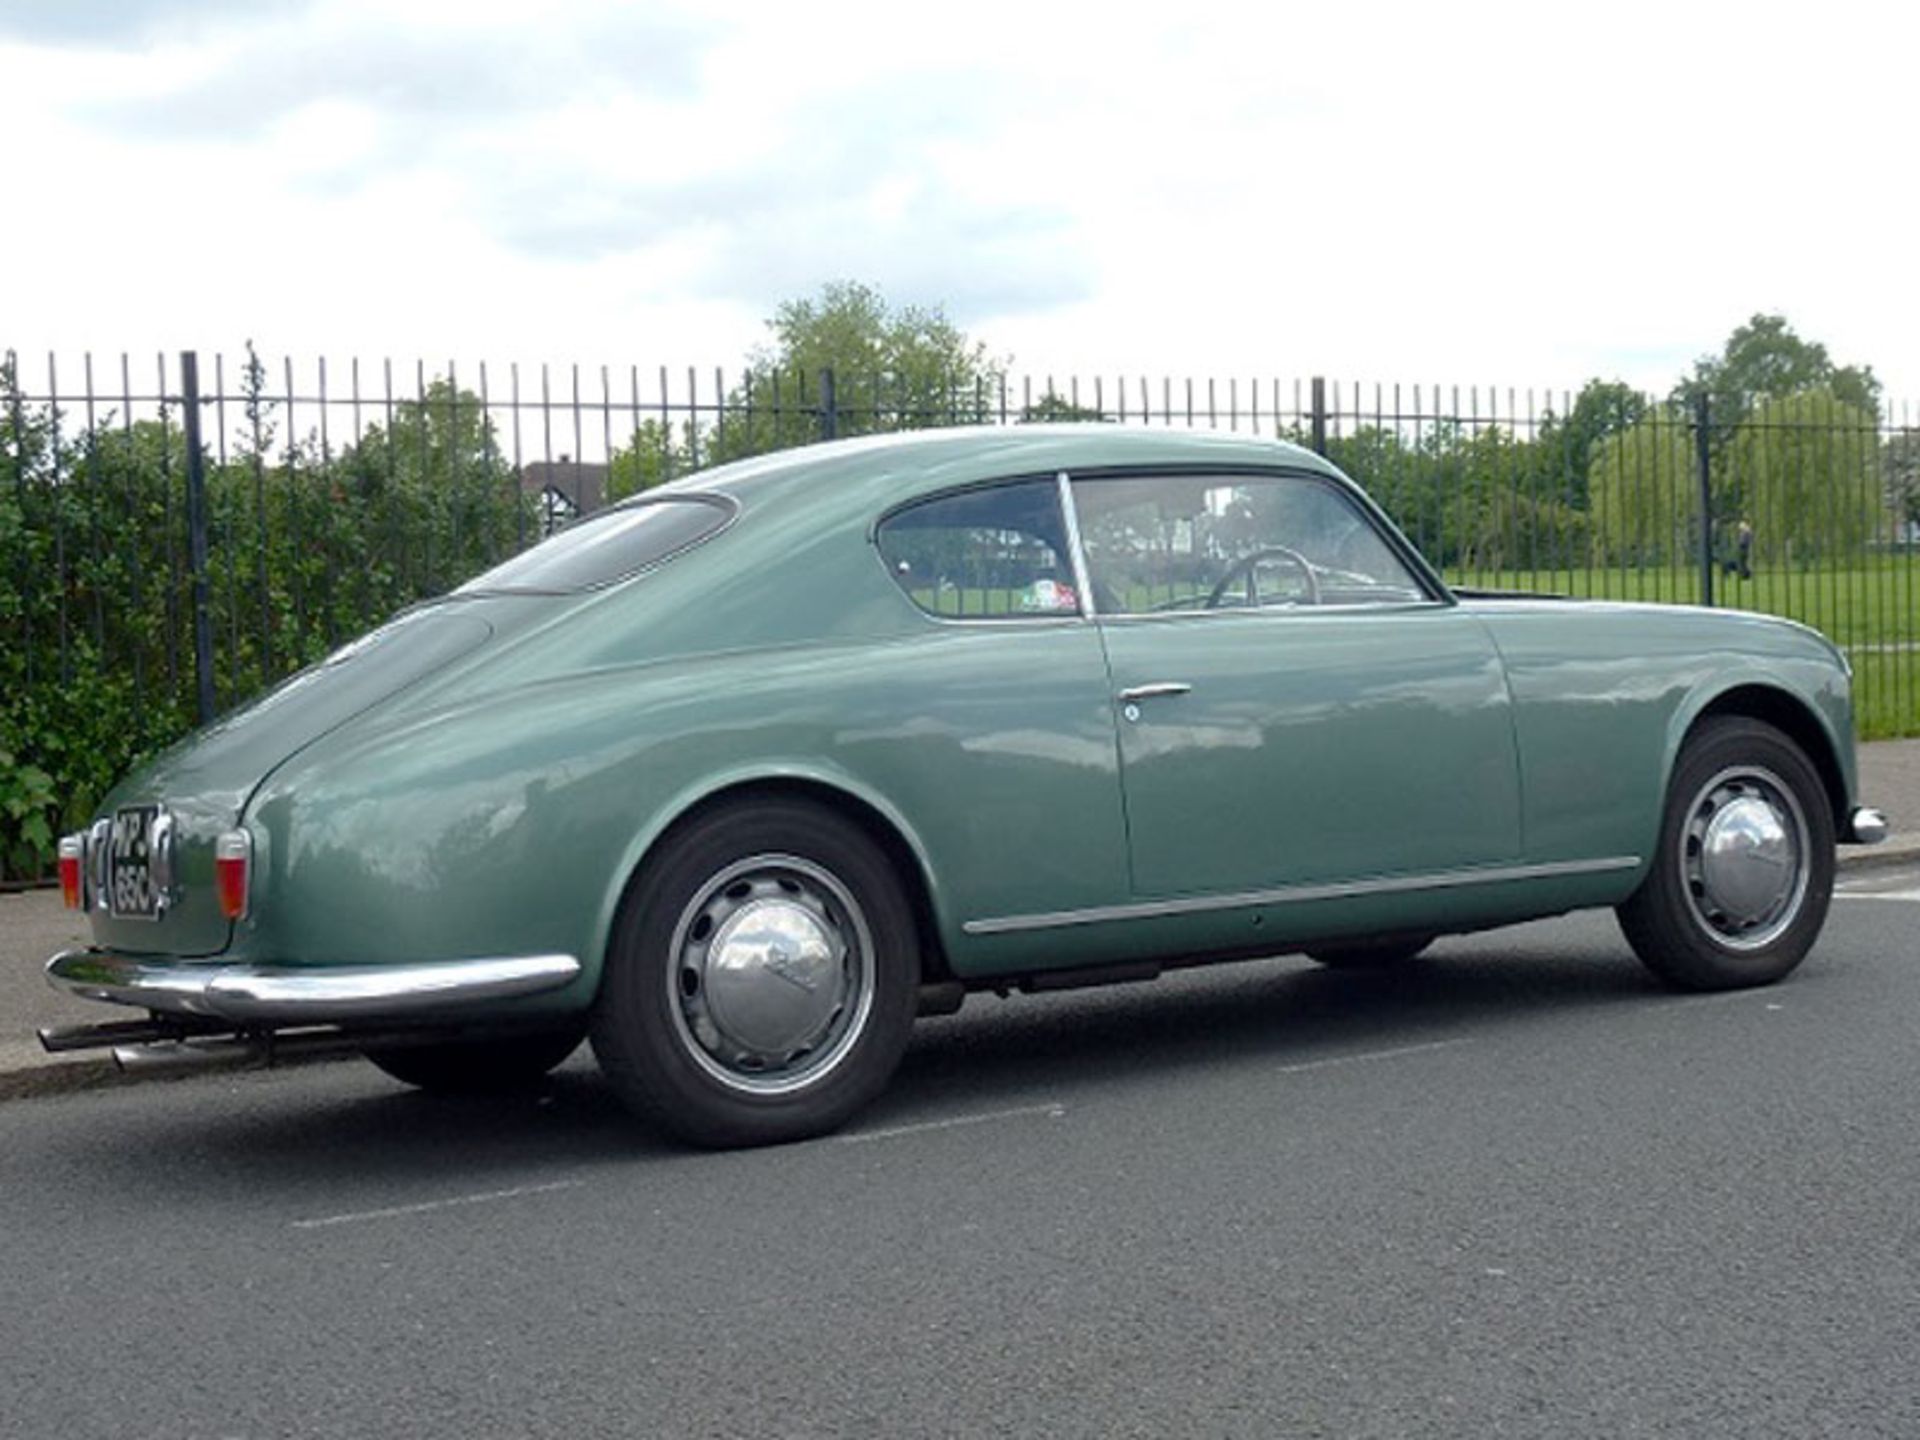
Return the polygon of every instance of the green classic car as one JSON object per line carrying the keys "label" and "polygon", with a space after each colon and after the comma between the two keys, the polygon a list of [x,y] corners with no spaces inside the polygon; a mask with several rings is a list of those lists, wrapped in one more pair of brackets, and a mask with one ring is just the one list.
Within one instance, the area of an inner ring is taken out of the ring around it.
{"label": "green classic car", "polygon": [[1885,821],[1856,803],[1848,665],[1814,630],[1749,613],[1455,593],[1357,487],[1312,452],[1251,437],[1082,425],[968,429],[825,444],[701,472],[592,517],[376,631],[172,749],[127,781],[60,851],[68,902],[88,912],[94,944],[49,961],[52,983],[149,1017],[45,1032],[49,1047],[116,1044],[124,1061],[237,1049],[352,1048],[409,1084],[452,1091],[532,1083],[588,1037],[607,1078],[641,1116],[698,1144],[791,1140],[839,1126],[887,1083],[917,1014],[952,1011],[971,990],[1043,990],[1148,977],[1169,966],[1297,952],[1337,967],[1407,964],[1434,938],[1594,906],[1615,906],[1630,947],[1665,982],[1699,990],[1777,981],[1806,955],[1827,914],[1838,841],[1873,842]]}

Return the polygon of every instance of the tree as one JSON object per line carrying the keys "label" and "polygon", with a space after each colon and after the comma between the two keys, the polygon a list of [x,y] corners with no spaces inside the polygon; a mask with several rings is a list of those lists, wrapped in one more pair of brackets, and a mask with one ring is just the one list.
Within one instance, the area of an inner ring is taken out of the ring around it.
{"label": "tree", "polygon": [[1881,466],[1887,505],[1901,524],[1908,527],[1920,525],[1920,431],[1906,429],[1893,434],[1882,447]]}
{"label": "tree", "polygon": [[479,396],[444,377],[436,377],[414,398],[394,403],[386,423],[371,422],[357,441],[341,451],[340,468],[364,487],[425,482],[441,485],[460,485],[475,480],[488,484],[509,484],[513,474],[502,454],[494,424]]}
{"label": "tree", "polygon": [[1595,448],[1587,481],[1594,555],[1598,563],[1667,564],[1685,553],[1697,535],[1696,456],[1689,425],[1668,415],[1653,412],[1629,428],[1602,440]]}
{"label": "tree", "polygon": [[1858,551],[1876,531],[1881,510],[1878,440],[1873,412],[1839,398],[1830,388],[1820,387],[1760,402],[1731,444],[1726,475],[1716,485],[1716,512],[1728,521],[1745,516],[1755,528],[1754,556],[1776,563],[1807,563],[1819,556]]}
{"label": "tree", "polygon": [[648,418],[640,421],[624,447],[616,447],[609,458],[606,500],[612,503],[664,483],[695,468],[693,421],[684,422],[680,441],[676,442],[671,427],[662,419]]}
{"label": "tree", "polygon": [[1605,439],[1631,428],[1646,417],[1652,401],[1623,382],[1592,379],[1585,383],[1563,417],[1548,409],[1535,436],[1542,487],[1554,487],[1566,502],[1582,508],[1586,502],[1588,480],[1595,447]]}
{"label": "tree", "polygon": [[[826,284],[816,298],[784,301],[768,323],[774,343],[754,351],[746,378],[729,394],[706,445],[707,460],[722,461],[822,439],[830,400],[833,433],[841,436],[951,424],[978,423],[993,413],[1005,367],[948,320],[940,308],[892,307],[876,289],[853,281]],[[825,393],[826,375],[832,374],[833,395]]]}
{"label": "tree", "polygon": [[1113,417],[1096,408],[1081,405],[1049,388],[1040,399],[1023,406],[1018,416],[1019,423],[1110,422]]}
{"label": "tree", "polygon": [[[343,500],[349,492],[360,503],[356,512],[374,527],[362,536],[341,538],[364,547],[366,562],[378,573],[391,566],[409,587],[432,592],[463,580],[525,541],[526,529],[515,473],[502,452],[495,425],[480,397],[446,377],[435,377],[413,398],[393,404],[385,420],[369,424],[359,438],[333,458],[287,450],[287,467],[325,472]],[[382,512],[401,510],[428,521],[411,536],[411,551],[387,550],[379,525]]]}
{"label": "tree", "polygon": [[1703,390],[1709,397],[1716,430],[1724,437],[1745,420],[1758,402],[1823,387],[1831,392],[1838,402],[1875,414],[1879,409],[1880,385],[1869,366],[1835,367],[1823,345],[1799,338],[1782,315],[1757,314],[1730,334],[1720,355],[1700,357],[1691,376],[1676,387],[1671,397],[1674,404],[1687,404]]}

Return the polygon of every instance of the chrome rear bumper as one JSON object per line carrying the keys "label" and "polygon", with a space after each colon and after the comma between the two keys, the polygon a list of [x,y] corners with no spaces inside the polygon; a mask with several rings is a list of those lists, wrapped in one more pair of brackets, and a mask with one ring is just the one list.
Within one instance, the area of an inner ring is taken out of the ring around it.
{"label": "chrome rear bumper", "polygon": [[400,1021],[414,1022],[457,1017],[470,1006],[546,992],[568,984],[582,972],[579,960],[566,954],[496,957],[404,965],[309,967],[185,962],[86,949],[62,952],[47,963],[49,984],[82,997],[163,1012],[227,1021],[238,1027]]}

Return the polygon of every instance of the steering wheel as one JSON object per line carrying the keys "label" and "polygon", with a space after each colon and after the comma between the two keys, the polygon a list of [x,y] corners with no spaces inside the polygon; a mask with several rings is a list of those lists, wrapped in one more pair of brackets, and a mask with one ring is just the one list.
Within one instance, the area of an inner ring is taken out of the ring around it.
{"label": "steering wheel", "polygon": [[1233,563],[1222,576],[1206,600],[1204,609],[1218,609],[1223,597],[1234,581],[1244,573],[1246,580],[1249,605],[1259,605],[1258,589],[1254,573],[1260,561],[1272,558],[1284,559],[1298,568],[1305,582],[1306,604],[1320,604],[1320,591],[1312,564],[1295,550],[1282,546],[1271,546],[1250,553]]}

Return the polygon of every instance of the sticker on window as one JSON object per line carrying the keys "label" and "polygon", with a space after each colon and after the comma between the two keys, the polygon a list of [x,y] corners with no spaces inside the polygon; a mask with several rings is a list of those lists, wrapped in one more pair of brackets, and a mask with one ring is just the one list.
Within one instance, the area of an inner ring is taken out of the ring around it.
{"label": "sticker on window", "polygon": [[1071,587],[1050,578],[1040,578],[1028,585],[1021,594],[1020,607],[1023,612],[1035,613],[1058,612],[1076,612],[1078,608],[1076,593]]}

